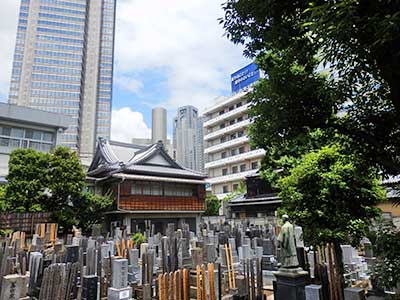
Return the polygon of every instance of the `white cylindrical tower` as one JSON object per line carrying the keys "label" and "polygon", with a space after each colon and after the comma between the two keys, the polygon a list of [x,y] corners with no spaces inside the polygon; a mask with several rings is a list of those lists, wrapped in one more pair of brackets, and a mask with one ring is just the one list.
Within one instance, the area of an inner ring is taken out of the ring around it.
{"label": "white cylindrical tower", "polygon": [[155,143],[161,140],[165,146],[167,143],[167,113],[165,108],[159,107],[157,107],[152,109],[152,143]]}

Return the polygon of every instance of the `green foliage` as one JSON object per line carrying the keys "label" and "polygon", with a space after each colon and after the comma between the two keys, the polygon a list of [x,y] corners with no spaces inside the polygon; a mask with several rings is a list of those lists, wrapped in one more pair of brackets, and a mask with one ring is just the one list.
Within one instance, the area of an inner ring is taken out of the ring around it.
{"label": "green foliage", "polygon": [[5,193],[6,186],[5,185],[1,185],[3,186],[0,186],[0,213],[5,212],[9,210],[9,203],[7,200],[6,202]]}
{"label": "green foliage", "polygon": [[11,234],[12,232],[13,234],[13,230],[8,229],[6,230],[0,229],[0,237],[3,236],[7,236]]}
{"label": "green foliage", "polygon": [[112,207],[113,199],[111,193],[109,193],[103,196],[94,194],[89,192],[84,192],[78,202],[74,204],[75,212],[77,216],[77,223],[79,228],[81,228],[83,233],[89,233],[92,228],[92,225],[96,224],[100,224],[104,222],[104,213],[108,211]]}
{"label": "green foliage", "polygon": [[219,209],[221,206],[221,202],[216,196],[211,194],[206,196],[205,203],[206,209],[204,213],[204,216],[215,216],[219,215]]}
{"label": "green foliage", "polygon": [[280,213],[288,213],[295,223],[303,227],[304,241],[311,245],[319,245],[329,242],[351,243],[356,246],[366,233],[371,220],[379,214],[379,210],[374,206],[385,198],[385,192],[371,168],[367,168],[359,156],[347,154],[340,145],[323,146],[320,150],[310,152],[302,156],[296,166],[291,169],[289,175],[278,180],[279,195],[283,202],[283,207]]}
{"label": "green foliage", "polygon": [[0,211],[3,206],[7,210],[15,212],[36,212],[45,211],[52,212],[54,221],[58,223],[64,231],[75,225],[82,227],[83,231],[89,230],[92,224],[103,222],[103,213],[111,206],[112,202],[110,195],[100,196],[84,192],[85,184],[85,174],[78,157],[74,151],[65,147],[58,147],[49,153],[38,152],[32,149],[16,149],[11,153],[9,163],[9,173],[7,177],[8,183],[5,188],[4,205],[0,194]]}
{"label": "green foliage", "polygon": [[143,234],[139,232],[138,232],[133,235],[132,240],[134,244],[137,248],[141,246],[140,245],[146,241],[146,240]]}
{"label": "green foliage", "polygon": [[400,283],[400,231],[391,224],[381,222],[373,232],[370,237],[377,258],[372,275],[372,276],[380,287],[391,288],[397,287]]}
{"label": "green foliage", "polygon": [[[261,80],[250,97],[254,101],[253,114],[255,122],[251,129],[251,135],[254,145],[266,149],[267,153],[264,163],[264,170],[294,164],[293,159],[311,150],[318,149],[333,138],[346,136],[346,146],[363,156],[366,163],[379,168],[386,174],[397,175],[400,171],[400,122],[398,116],[400,109],[400,28],[397,24],[400,19],[400,7],[398,1],[360,1],[348,0],[338,1],[244,0],[227,0],[224,5],[225,17],[221,20],[228,36],[234,43],[245,44],[245,56],[256,57],[259,67],[268,74],[268,78]],[[317,139],[312,139],[310,135],[318,129],[322,135]]]}
{"label": "green foliage", "polygon": [[227,195],[223,198],[223,201],[227,202],[232,199],[239,195],[245,194],[247,192],[247,188],[245,183],[244,182],[240,182],[239,185],[239,187],[235,190]]}

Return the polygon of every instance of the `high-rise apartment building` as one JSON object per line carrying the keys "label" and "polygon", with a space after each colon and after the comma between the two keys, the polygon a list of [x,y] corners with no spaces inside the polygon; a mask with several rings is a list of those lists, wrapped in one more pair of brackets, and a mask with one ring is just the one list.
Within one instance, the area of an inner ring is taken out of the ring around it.
{"label": "high-rise apartment building", "polygon": [[70,115],[74,121],[63,135],[62,144],[77,150],[82,160],[90,160],[94,150],[96,141],[98,136],[109,138],[110,134],[113,70],[115,11],[116,0],[21,0],[19,19],[9,98],[9,103]]}
{"label": "high-rise apartment building", "polygon": [[192,106],[186,106],[178,108],[177,115],[173,120],[173,137],[174,159],[183,166],[196,171],[203,172],[204,170],[203,124],[203,119],[199,115],[198,109]]}
{"label": "high-rise apartment building", "polygon": [[260,75],[256,64],[251,64],[236,72],[231,75],[233,96],[229,97],[221,97],[216,100],[215,104],[204,111],[204,150],[206,158],[205,168],[209,177],[208,181],[211,185],[212,193],[218,195],[223,195],[235,191],[244,180],[246,176],[253,174],[259,169],[263,157],[266,152],[262,149],[253,149],[250,145],[247,133],[248,128],[251,123],[248,113],[251,104],[249,102],[246,96],[249,91],[248,87],[258,79]]}

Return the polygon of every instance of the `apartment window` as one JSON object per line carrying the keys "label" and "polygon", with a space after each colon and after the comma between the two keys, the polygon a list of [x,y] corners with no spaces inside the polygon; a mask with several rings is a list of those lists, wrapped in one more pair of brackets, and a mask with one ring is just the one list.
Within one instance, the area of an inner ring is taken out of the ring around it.
{"label": "apartment window", "polygon": [[220,124],[220,127],[218,128],[222,129],[225,128],[225,124]]}
{"label": "apartment window", "polygon": [[238,173],[238,168],[239,167],[235,166],[233,167],[232,168],[232,172],[233,174]]}
{"label": "apartment window", "polygon": [[238,118],[237,121],[238,122],[244,121],[243,120],[243,116],[242,116]]}
{"label": "apartment window", "polygon": [[229,192],[228,187],[229,186],[223,186],[223,193],[228,193]]}
{"label": "apartment window", "polygon": [[231,125],[235,124],[235,120],[230,120],[229,124]]}
{"label": "apartment window", "polygon": [[232,111],[235,107],[234,106],[230,106],[229,109],[229,111]]}
{"label": "apartment window", "polygon": [[232,140],[236,138],[236,134],[231,134],[230,139]]}
{"label": "apartment window", "polygon": [[246,171],[246,164],[242,164],[241,166],[240,164],[240,172],[242,172]]}
{"label": "apartment window", "polygon": [[239,148],[239,153],[241,154],[245,152],[245,147],[243,146]]}
{"label": "apartment window", "polygon": [[239,131],[237,134],[238,137],[240,137],[244,136],[244,132],[243,131]]}
{"label": "apartment window", "polygon": [[239,185],[237,184],[233,184],[233,191],[236,191],[239,187]]}
{"label": "apartment window", "polygon": [[227,157],[227,153],[226,152],[222,152],[221,155],[221,157],[222,159]]}
{"label": "apartment window", "polygon": [[228,169],[224,168],[226,169],[222,169],[222,175],[224,176],[228,174]]}
{"label": "apartment window", "polygon": [[220,138],[220,143],[224,143],[226,141],[226,137],[225,136]]}
{"label": "apartment window", "polygon": [[237,108],[241,106],[242,106],[242,102],[240,102],[236,104],[236,106]]}
{"label": "apartment window", "polygon": [[220,111],[219,110],[219,115],[223,115],[224,114],[224,110]]}
{"label": "apartment window", "polygon": [[236,149],[232,149],[231,152],[231,156],[232,156],[236,155],[237,151],[236,153]]}
{"label": "apartment window", "polygon": [[258,168],[258,162],[252,162],[251,165],[251,169],[253,169],[253,170]]}

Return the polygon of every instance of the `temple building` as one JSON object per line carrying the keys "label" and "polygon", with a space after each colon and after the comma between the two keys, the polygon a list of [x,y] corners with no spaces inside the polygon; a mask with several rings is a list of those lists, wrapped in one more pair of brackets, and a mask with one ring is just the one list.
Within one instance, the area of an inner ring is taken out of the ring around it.
{"label": "temple building", "polygon": [[178,228],[184,222],[189,224],[190,230],[197,231],[200,220],[200,214],[205,210],[205,181],[206,175],[182,167],[171,158],[166,151],[161,141],[148,146],[144,146],[110,141],[99,138],[97,148],[92,162],[88,170],[87,179],[92,185],[96,193],[106,194],[111,192],[115,200],[114,207],[108,214],[108,225],[112,227],[124,227],[128,233],[138,231],[144,231],[150,223],[154,231],[164,233],[168,223],[175,223]]}
{"label": "temple building", "polygon": [[275,220],[275,213],[280,206],[282,201],[279,197],[276,192],[268,182],[261,178],[259,172],[255,172],[246,176],[246,193],[238,195],[229,200],[228,205],[232,219],[264,218]]}

